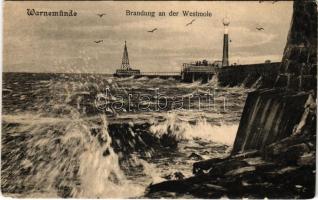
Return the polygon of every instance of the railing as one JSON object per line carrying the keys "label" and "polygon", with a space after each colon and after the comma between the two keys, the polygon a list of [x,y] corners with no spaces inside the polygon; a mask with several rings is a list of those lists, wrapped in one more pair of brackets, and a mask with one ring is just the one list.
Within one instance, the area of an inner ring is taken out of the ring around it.
{"label": "railing", "polygon": [[140,75],[145,76],[180,76],[180,72],[141,72]]}
{"label": "railing", "polygon": [[194,72],[211,73],[216,73],[218,68],[219,67],[217,67],[213,65],[202,66],[188,65],[183,65],[182,72]]}

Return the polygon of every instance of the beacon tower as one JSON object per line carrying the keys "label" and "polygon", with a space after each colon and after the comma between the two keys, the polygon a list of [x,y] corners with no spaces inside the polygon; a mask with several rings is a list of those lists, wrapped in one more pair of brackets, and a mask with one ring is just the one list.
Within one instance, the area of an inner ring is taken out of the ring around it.
{"label": "beacon tower", "polygon": [[122,61],[121,69],[125,70],[129,70],[130,68],[128,53],[127,47],[126,44],[126,40],[125,42],[124,50],[123,54]]}
{"label": "beacon tower", "polygon": [[227,66],[229,66],[229,42],[228,31],[228,27],[230,23],[229,19],[226,16],[223,20],[224,30],[223,47],[223,52],[222,63],[222,67]]}

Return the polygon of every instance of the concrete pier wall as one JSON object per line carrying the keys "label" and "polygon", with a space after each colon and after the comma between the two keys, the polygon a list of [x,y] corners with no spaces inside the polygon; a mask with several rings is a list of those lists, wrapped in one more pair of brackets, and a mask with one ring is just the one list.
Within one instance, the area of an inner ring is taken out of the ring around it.
{"label": "concrete pier wall", "polygon": [[[248,95],[232,152],[234,154],[248,150],[253,149],[261,150],[270,144],[289,136],[295,134],[295,129],[303,123],[303,120],[309,112],[314,112],[316,117],[316,108],[315,101],[317,94],[316,76],[317,48],[317,7],[314,1],[296,0],[294,3],[294,10],[292,22],[282,61],[274,87],[253,92]],[[316,131],[310,134],[316,135]],[[307,103],[311,99],[311,103]]]}
{"label": "concrete pier wall", "polygon": [[306,109],[305,104],[310,95],[307,93],[290,92],[282,90],[272,89],[270,90],[264,90],[252,92],[248,96],[241,119],[237,135],[232,152],[234,154],[254,149],[261,150],[270,144],[293,134],[295,127],[299,124]]}
{"label": "concrete pier wall", "polygon": [[229,66],[220,68],[216,68],[212,73],[204,72],[189,72],[185,71],[181,73],[181,81],[191,83],[197,81],[201,81],[202,83],[206,83],[210,81],[214,76],[218,76],[218,84],[223,87],[226,86],[232,87],[237,86],[252,87],[256,82],[263,87],[272,87],[276,80],[276,78],[279,73],[280,66],[281,62],[277,62],[273,63],[266,63],[243,65]]}
{"label": "concrete pier wall", "polygon": [[315,1],[303,0],[294,0],[293,18],[282,62],[277,76],[275,76],[274,86],[256,90],[248,95],[231,155],[223,158],[214,158],[194,163],[193,168],[194,176],[180,180],[167,181],[149,186],[148,197],[157,198],[162,197],[163,191],[173,192],[177,194],[174,198],[179,197],[178,194],[192,195],[198,198],[219,198],[226,197],[232,199],[250,198],[261,199],[265,198],[282,199],[310,199],[316,196],[316,130],[316,110],[317,86],[315,82],[316,78],[317,46],[317,6]]}
{"label": "concrete pier wall", "polygon": [[277,76],[279,72],[280,62],[276,62],[274,63],[263,63],[259,64],[241,65],[224,67],[219,70],[218,77],[218,81],[220,86],[227,86],[231,87],[243,85],[246,87],[250,87],[259,80],[263,87],[270,87],[274,85]]}
{"label": "concrete pier wall", "polygon": [[201,81],[202,83],[206,83],[210,81],[214,75],[215,74],[203,72],[182,72],[181,78],[182,80],[182,82],[191,83],[195,82],[196,81]]}

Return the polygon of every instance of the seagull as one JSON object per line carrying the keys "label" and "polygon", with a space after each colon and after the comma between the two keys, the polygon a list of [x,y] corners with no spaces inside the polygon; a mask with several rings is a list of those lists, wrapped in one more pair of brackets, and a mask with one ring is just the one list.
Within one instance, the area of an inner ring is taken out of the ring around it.
{"label": "seagull", "polygon": [[265,29],[261,27],[260,27],[255,28],[259,31],[261,31]]}
{"label": "seagull", "polygon": [[155,28],[153,30],[147,31],[151,33],[152,33],[156,31],[157,30],[159,29]]}
{"label": "seagull", "polygon": [[192,24],[195,20],[194,18],[192,21],[186,24],[186,26],[188,26]]}
{"label": "seagull", "polygon": [[107,14],[105,13],[100,13],[102,14],[97,14],[100,18],[104,16],[105,15]]}
{"label": "seagull", "polygon": [[99,41],[93,41],[96,43],[100,43],[104,41],[102,40],[97,40]]}

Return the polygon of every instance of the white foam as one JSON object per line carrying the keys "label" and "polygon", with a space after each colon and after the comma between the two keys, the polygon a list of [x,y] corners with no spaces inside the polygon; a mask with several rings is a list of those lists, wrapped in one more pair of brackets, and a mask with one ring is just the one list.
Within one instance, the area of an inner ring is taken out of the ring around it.
{"label": "white foam", "polygon": [[[20,169],[22,168],[34,170],[37,173],[32,173],[28,176],[24,177],[20,177],[16,179],[16,184],[28,185],[32,185],[34,189],[30,190],[30,196],[35,197],[39,195],[37,188],[40,188],[49,197],[53,197],[57,195],[56,180],[61,178],[62,182],[58,182],[58,187],[68,186],[71,190],[71,196],[78,198],[119,198],[137,197],[144,193],[144,187],[134,184],[126,178],[120,167],[118,157],[111,146],[112,140],[108,133],[106,117],[103,115],[99,116],[102,125],[93,124],[92,122],[82,118],[73,119],[55,118],[44,118],[37,115],[27,114],[15,116],[11,115],[4,116],[3,119],[6,123],[11,122],[19,123],[19,125],[11,127],[10,131],[17,136],[26,132],[33,136],[28,140],[22,142],[28,147],[25,153],[30,159],[19,161],[19,153],[10,159],[15,159]],[[104,142],[100,143],[97,137],[93,136],[90,131],[91,126],[101,128],[100,137]],[[76,176],[80,179],[80,185],[76,185]],[[49,162],[47,162],[47,152],[50,155]],[[74,178],[73,171],[79,171]],[[108,150],[108,155],[103,155],[105,150]]]}
{"label": "white foam", "polygon": [[207,122],[205,118],[198,118],[195,124],[193,125],[186,121],[178,119],[177,115],[174,113],[168,113],[166,117],[166,121],[159,123],[155,124],[150,127],[150,131],[155,134],[159,136],[166,134],[171,134],[175,135],[177,139],[190,139],[199,138],[211,141],[225,144],[229,145],[233,145],[238,127],[237,124],[228,125],[230,124],[223,124],[219,126]]}

